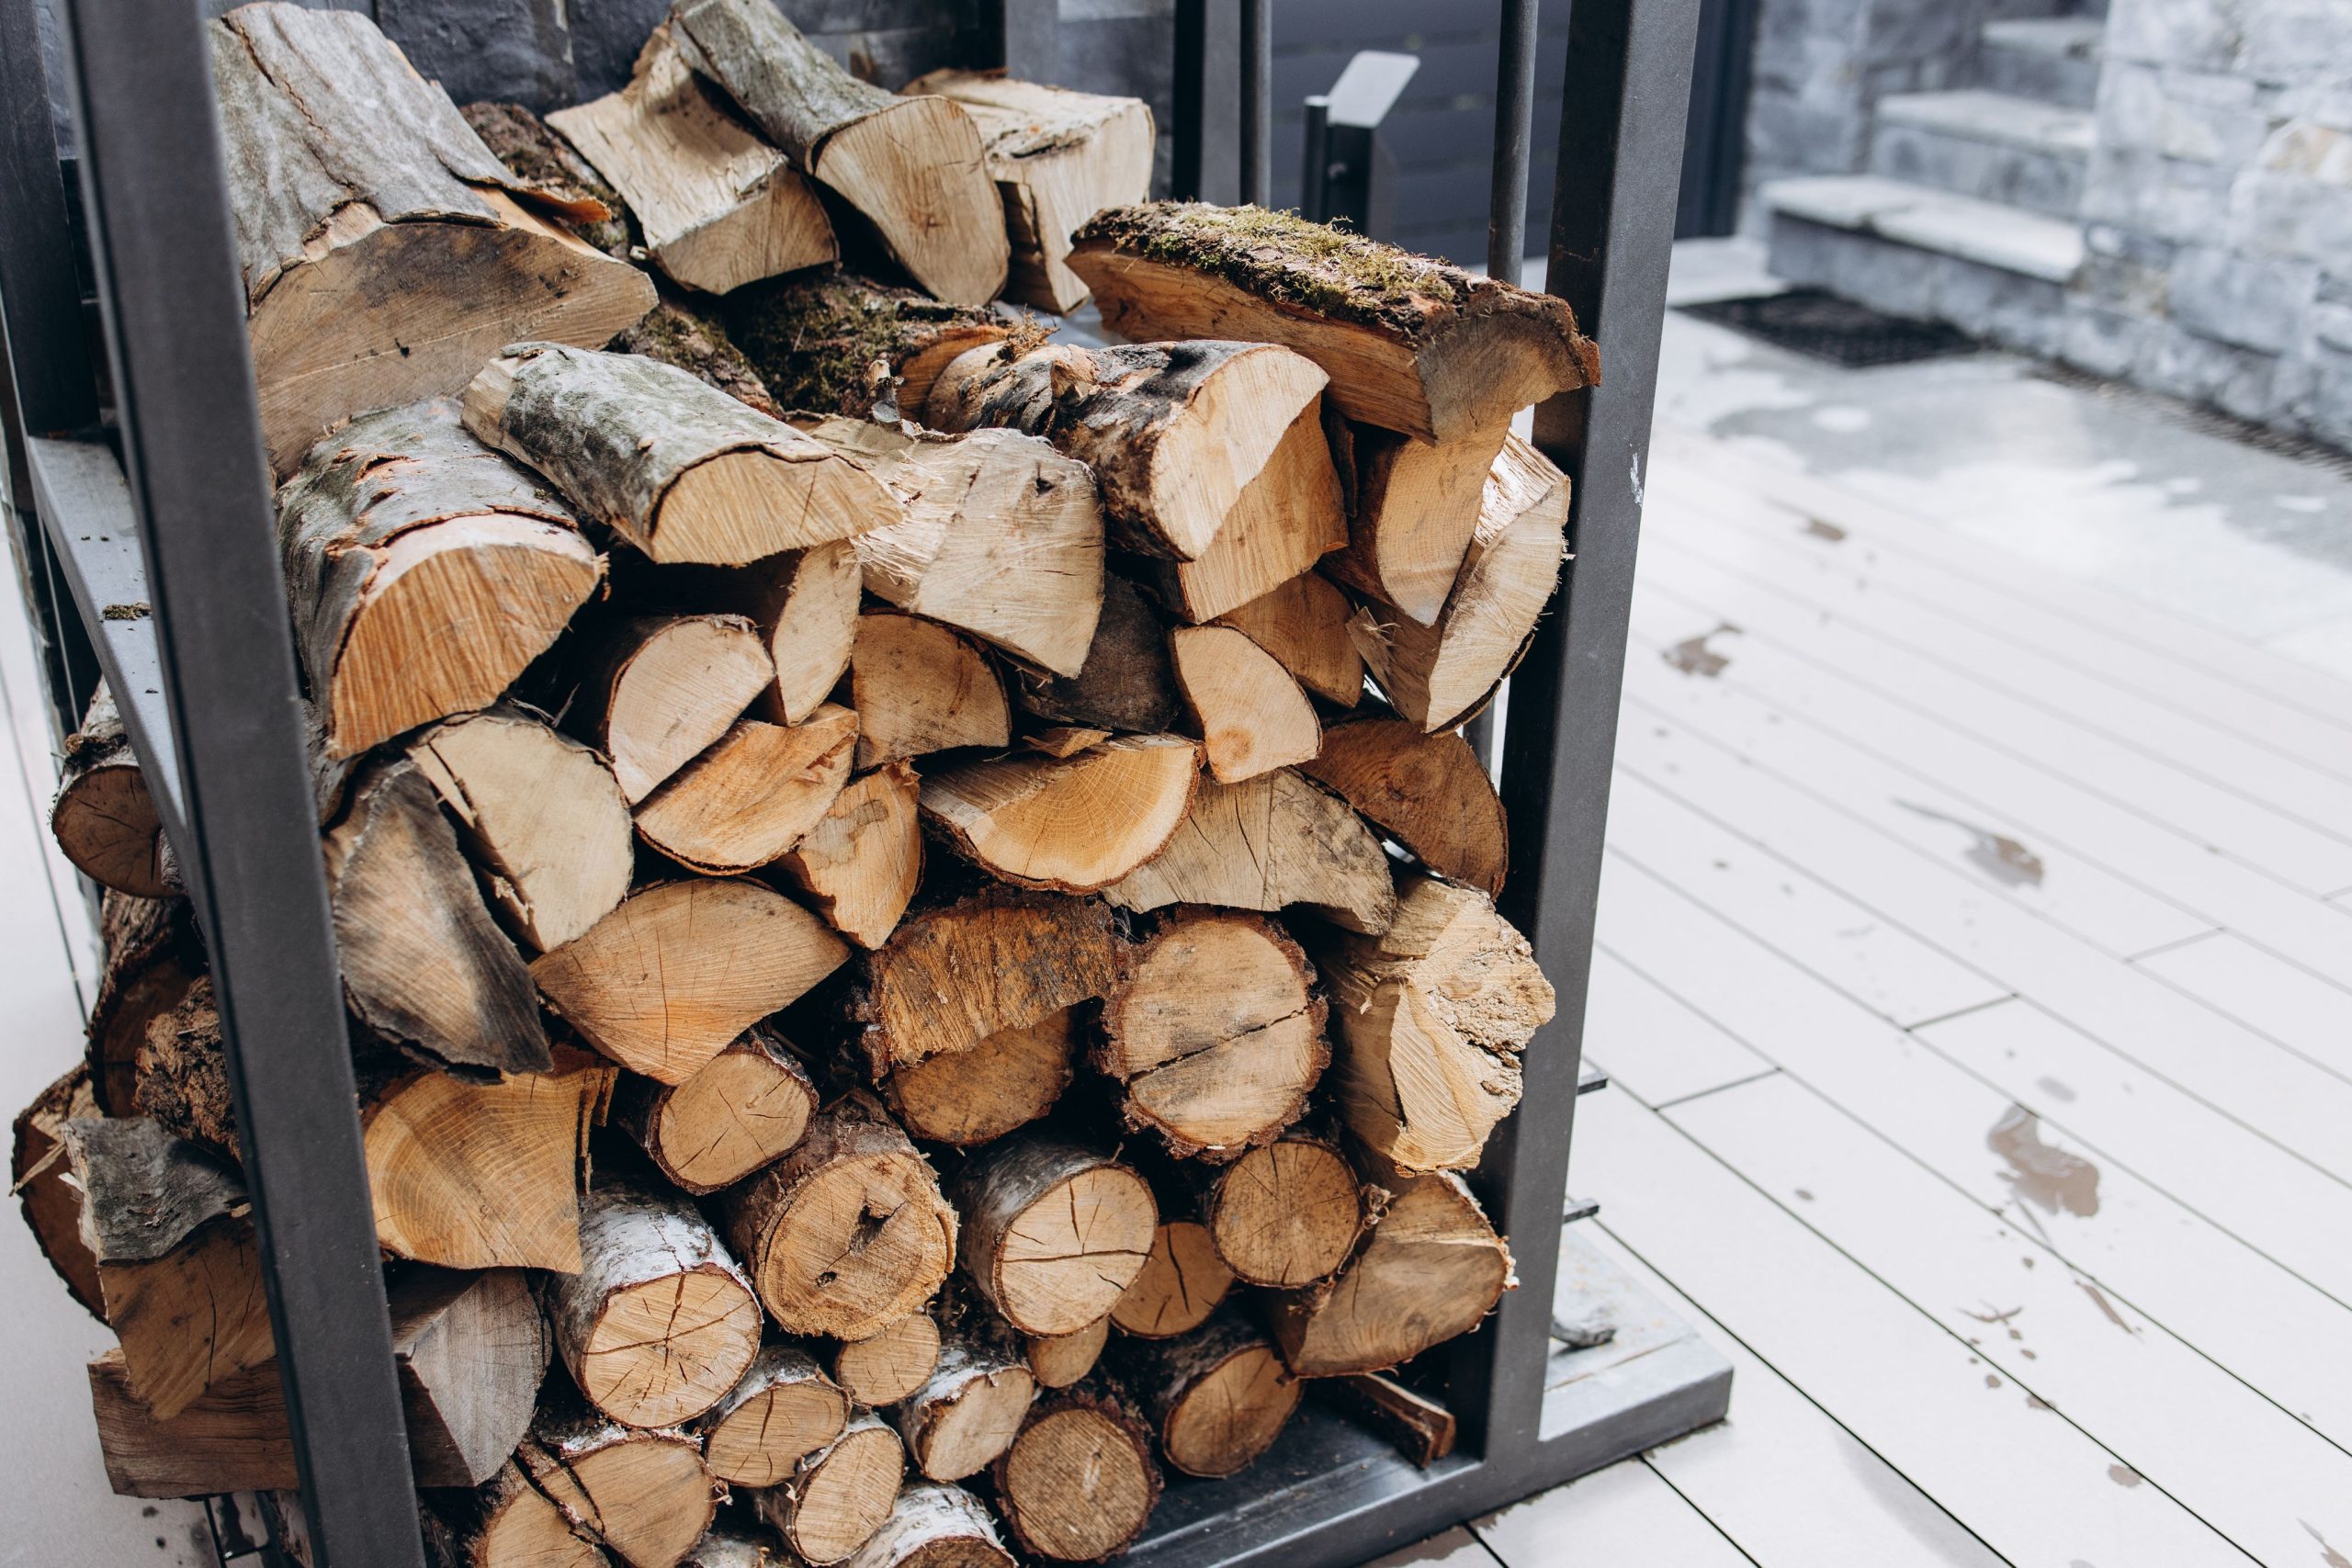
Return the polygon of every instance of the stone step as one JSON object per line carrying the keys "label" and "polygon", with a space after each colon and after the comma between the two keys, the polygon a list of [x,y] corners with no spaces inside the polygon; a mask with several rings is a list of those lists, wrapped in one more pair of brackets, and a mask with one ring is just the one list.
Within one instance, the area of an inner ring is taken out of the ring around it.
{"label": "stone step", "polygon": [[1979,79],[1984,86],[1994,91],[2059,106],[2087,109],[2094,104],[2099,77],[2099,60],[2105,28],[2104,17],[2058,17],[1986,22],[1981,31]]}
{"label": "stone step", "polygon": [[2095,140],[2095,120],[2090,112],[1979,89],[1889,96],[1877,104],[1870,162],[1871,172],[1894,179],[2068,219],[2078,210],[2087,159]]}

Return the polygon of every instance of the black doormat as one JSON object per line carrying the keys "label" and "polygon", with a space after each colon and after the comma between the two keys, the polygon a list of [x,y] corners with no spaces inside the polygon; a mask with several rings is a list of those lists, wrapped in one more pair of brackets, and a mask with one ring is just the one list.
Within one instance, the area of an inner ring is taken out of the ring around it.
{"label": "black doormat", "polygon": [[1798,288],[1781,292],[1680,307],[1686,313],[1751,335],[1794,352],[1851,368],[1871,367],[1977,352],[1979,342],[1948,324],[1894,317],[1814,288]]}

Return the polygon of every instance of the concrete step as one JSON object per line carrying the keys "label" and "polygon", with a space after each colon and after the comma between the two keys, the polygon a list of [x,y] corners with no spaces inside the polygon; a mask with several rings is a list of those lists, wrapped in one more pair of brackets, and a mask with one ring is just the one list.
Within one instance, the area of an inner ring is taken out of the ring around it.
{"label": "concrete step", "polygon": [[2062,17],[1991,21],[1982,28],[1979,78],[1986,89],[2058,106],[2088,109],[2096,99],[2105,19],[2098,17]]}
{"label": "concrete step", "polygon": [[2090,112],[1979,89],[1894,95],[1879,100],[1872,134],[1870,172],[1894,179],[2062,218],[2072,218],[2079,208],[2086,166],[2095,138],[2095,120]]}

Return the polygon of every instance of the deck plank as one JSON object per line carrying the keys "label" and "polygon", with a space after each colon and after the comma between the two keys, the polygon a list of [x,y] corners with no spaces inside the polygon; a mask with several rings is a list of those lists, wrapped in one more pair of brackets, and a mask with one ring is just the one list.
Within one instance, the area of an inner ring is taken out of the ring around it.
{"label": "deck plank", "polygon": [[1605,949],[1595,949],[1583,1034],[1586,1057],[1610,1073],[1612,1082],[1653,1106],[1704,1093],[1773,1069],[1773,1064]]}
{"label": "deck plank", "polygon": [[2225,931],[2139,957],[2133,964],[2340,1076],[2352,1077],[2352,996]]}
{"label": "deck plank", "polygon": [[1507,1568],[1562,1568],[1568,1564],[1640,1564],[1642,1568],[1751,1568],[1751,1561],[1640,1459],[1636,1457],[1473,1522],[1474,1532]]}

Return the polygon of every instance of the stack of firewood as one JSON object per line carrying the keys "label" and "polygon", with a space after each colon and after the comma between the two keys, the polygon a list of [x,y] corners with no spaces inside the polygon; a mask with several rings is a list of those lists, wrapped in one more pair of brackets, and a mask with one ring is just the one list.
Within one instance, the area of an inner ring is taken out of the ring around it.
{"label": "stack of firewood", "polygon": [[[434,1550],[467,1568],[1094,1561],[1137,1538],[1170,1472],[1222,1478],[1266,1452],[1312,1382],[1439,1454],[1445,1411],[1387,1373],[1476,1325],[1512,1281],[1510,1252],[1462,1178],[1520,1096],[1518,1054],[1554,1006],[1527,943],[1494,908],[1508,859],[1501,803],[1457,727],[1487,704],[1528,639],[1564,561],[1565,479],[1509,426],[1515,411],[1598,372],[1563,303],[1278,213],[1146,203],[1153,130],[1142,104],[956,73],[889,95],[847,75],[764,0],[680,0],[622,93],[538,119],[509,105],[457,109],[357,13],[255,4],[210,24],[295,638],[311,706],[318,804],[410,1444]],[[106,888],[107,964],[85,1063],[17,1120],[14,1173],[28,1220],[75,1294],[120,1337],[89,1376],[113,1483],[144,1496],[295,1484],[207,958],[117,713],[102,691],[72,750],[53,822],[68,855]],[[999,297],[1061,313],[1092,297],[1123,346],[1063,346]]]}

